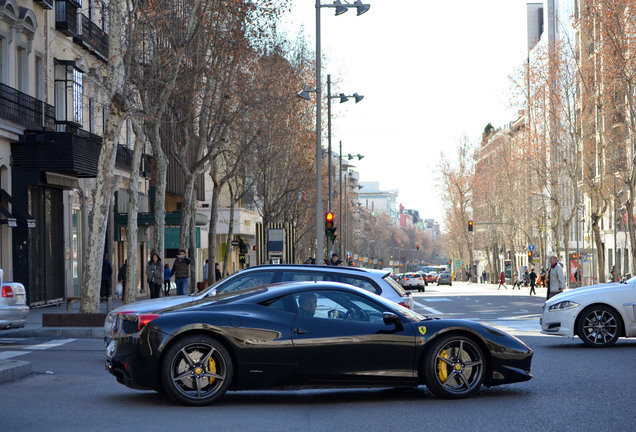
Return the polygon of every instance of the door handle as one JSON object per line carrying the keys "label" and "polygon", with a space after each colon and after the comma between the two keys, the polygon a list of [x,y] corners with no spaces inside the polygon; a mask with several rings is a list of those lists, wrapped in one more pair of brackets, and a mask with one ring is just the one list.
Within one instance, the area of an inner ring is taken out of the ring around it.
{"label": "door handle", "polygon": [[295,331],[296,334],[306,334],[307,332],[307,330],[298,328],[296,328]]}

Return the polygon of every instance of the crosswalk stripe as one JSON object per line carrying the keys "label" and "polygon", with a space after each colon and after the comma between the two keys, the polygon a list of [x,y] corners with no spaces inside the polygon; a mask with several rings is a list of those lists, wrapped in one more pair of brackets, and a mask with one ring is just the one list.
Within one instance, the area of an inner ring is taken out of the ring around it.
{"label": "crosswalk stripe", "polygon": [[0,360],[3,360],[26,354],[28,354],[28,352],[22,351],[3,351],[5,352],[0,352]]}
{"label": "crosswalk stripe", "polygon": [[57,340],[52,340],[48,342],[32,346],[26,347],[23,349],[28,350],[44,350],[62,345],[63,345],[74,341],[78,339],[55,339]]}
{"label": "crosswalk stripe", "polygon": [[433,308],[431,308],[420,303],[414,301],[414,304],[432,314],[441,314],[443,313]]}

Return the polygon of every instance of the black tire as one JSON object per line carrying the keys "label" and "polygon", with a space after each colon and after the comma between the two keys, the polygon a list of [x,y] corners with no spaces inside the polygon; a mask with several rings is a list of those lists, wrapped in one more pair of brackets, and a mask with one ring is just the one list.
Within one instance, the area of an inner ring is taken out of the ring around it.
{"label": "black tire", "polygon": [[452,335],[442,336],[432,342],[424,356],[422,366],[424,383],[430,391],[439,397],[447,399],[459,399],[468,397],[478,391],[485,378],[486,368],[486,363],[483,351],[472,339],[463,335],[454,334]]}
{"label": "black tire", "polygon": [[170,397],[184,404],[194,406],[201,406],[210,404],[224,395],[231,383],[233,375],[233,365],[229,354],[222,344],[212,337],[201,335],[192,335],[180,339],[170,346],[162,357],[160,376],[163,388]]}
{"label": "black tire", "polygon": [[578,336],[587,346],[597,348],[608,347],[616,343],[621,333],[623,326],[622,320],[619,314],[613,309],[603,305],[595,305],[587,308],[581,313],[577,319],[576,327]]}

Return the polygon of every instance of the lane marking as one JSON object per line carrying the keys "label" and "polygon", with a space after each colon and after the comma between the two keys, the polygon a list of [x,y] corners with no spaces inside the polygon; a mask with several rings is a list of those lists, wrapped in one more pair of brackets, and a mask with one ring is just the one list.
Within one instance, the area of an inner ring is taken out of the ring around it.
{"label": "lane marking", "polygon": [[63,345],[74,341],[78,339],[56,339],[48,342],[28,347],[23,348],[25,349],[32,350],[44,350],[62,345]]}
{"label": "lane marking", "polygon": [[414,304],[432,314],[441,314],[443,313],[433,308],[431,308],[420,303],[414,301]]}
{"label": "lane marking", "polygon": [[430,302],[437,302],[452,301],[451,299],[447,298],[440,298],[434,297],[431,297],[422,299],[423,301]]}
{"label": "lane marking", "polygon": [[28,352],[22,351],[3,351],[5,352],[0,352],[0,360],[8,359],[22,355],[27,354],[28,354]]}
{"label": "lane marking", "polygon": [[27,339],[25,338],[0,338],[0,343],[10,343],[22,341]]}

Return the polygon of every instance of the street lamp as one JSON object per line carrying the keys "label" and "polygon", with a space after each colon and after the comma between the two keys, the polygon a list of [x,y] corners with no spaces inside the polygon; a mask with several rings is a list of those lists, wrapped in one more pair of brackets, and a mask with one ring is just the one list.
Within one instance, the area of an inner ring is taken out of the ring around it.
{"label": "street lamp", "polygon": [[[341,239],[339,243],[339,255],[342,259],[344,253],[347,251],[343,250],[343,245],[346,246],[346,233],[345,229],[346,221],[346,214],[345,217],[345,224],[343,224],[343,201],[342,180],[343,176],[342,171],[342,161],[343,157],[342,152],[342,141],[340,141],[339,154],[339,224],[341,231]],[[348,161],[354,158],[350,153],[348,156]],[[360,160],[365,156],[358,154],[358,160]],[[345,188],[345,204],[346,202],[346,192],[347,188]]]}
{"label": "street lamp", "polygon": [[331,170],[332,164],[332,155],[331,132],[331,100],[336,98],[340,99],[340,104],[348,101],[350,97],[354,97],[356,103],[360,102],[364,97],[355,93],[351,96],[347,96],[343,93],[337,96],[331,96],[331,75],[327,74],[327,91],[328,113],[328,186],[328,211],[332,211],[332,174]]}
{"label": "street lamp", "polygon": [[[322,161],[321,138],[321,32],[320,9],[324,7],[327,8],[336,8],[335,12],[337,16],[343,14],[350,8],[356,7],[358,17],[369,10],[370,5],[361,3],[361,0],[356,0],[353,4],[343,3],[339,0],[334,1],[333,4],[321,4],[320,0],[316,0],[315,4],[316,14],[316,67],[315,71],[316,115],[316,193],[315,216],[316,252],[316,261],[321,262],[319,255],[324,255],[324,247],[323,238],[324,234],[321,229],[323,213],[322,196],[322,176],[321,171]],[[299,97],[308,98],[308,91],[303,91],[299,92]]]}

